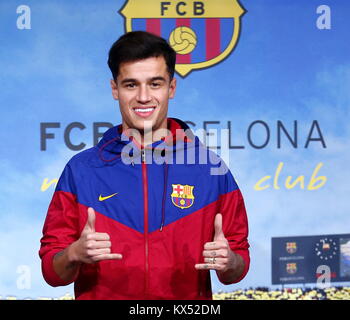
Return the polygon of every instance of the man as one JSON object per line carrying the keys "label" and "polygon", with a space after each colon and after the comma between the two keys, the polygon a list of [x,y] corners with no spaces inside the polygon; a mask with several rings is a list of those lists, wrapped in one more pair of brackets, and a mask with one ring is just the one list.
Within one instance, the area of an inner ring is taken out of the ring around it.
{"label": "man", "polygon": [[[139,31],[125,34],[110,49],[108,63],[113,75],[111,82],[112,96],[119,102],[122,119],[122,124],[107,131],[97,146],[79,153],[68,162],[61,176],[49,207],[43,231],[40,253],[44,278],[52,286],[66,285],[74,282],[76,299],[212,299],[209,269],[216,270],[219,280],[226,284],[238,282],[246,275],[249,265],[247,217],[242,196],[231,174],[219,158],[205,148],[181,120],[167,118],[168,101],[174,97],[176,88],[174,73],[176,54],[165,40],[149,33]],[[219,161],[198,161],[209,158]],[[216,168],[221,174],[212,174]]]}

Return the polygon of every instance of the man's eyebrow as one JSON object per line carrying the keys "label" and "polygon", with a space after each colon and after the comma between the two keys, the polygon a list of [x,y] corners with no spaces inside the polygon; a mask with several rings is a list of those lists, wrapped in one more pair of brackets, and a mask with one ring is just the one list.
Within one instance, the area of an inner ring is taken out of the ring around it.
{"label": "man's eyebrow", "polygon": [[162,81],[166,81],[166,79],[164,77],[160,76],[155,76],[157,77],[153,77],[149,80],[151,81],[155,81],[159,80]]}
{"label": "man's eyebrow", "polygon": [[122,84],[130,82],[137,82],[136,79],[132,78],[126,78],[121,81]]}
{"label": "man's eyebrow", "polygon": [[[137,79],[133,78],[126,78],[121,81],[121,84],[130,83],[136,83],[138,82]],[[149,82],[158,81],[162,81],[166,82],[166,79],[162,76],[155,76],[157,77],[153,77],[148,80]]]}

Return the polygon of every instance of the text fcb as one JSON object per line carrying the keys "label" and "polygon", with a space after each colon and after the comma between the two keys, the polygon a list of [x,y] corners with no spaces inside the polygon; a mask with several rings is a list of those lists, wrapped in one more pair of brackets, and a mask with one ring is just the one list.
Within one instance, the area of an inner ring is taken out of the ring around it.
{"label": "text fcb", "polygon": [[179,208],[184,209],[188,208],[192,206],[194,202],[194,197],[193,192],[194,186],[185,185],[177,184],[172,184],[173,191],[172,192],[171,196],[172,202],[175,206]]}
{"label": "text fcb", "polygon": [[127,0],[120,12],[125,17],[125,31],[147,31],[158,35],[168,40],[169,43],[177,53],[176,64],[175,70],[183,77],[187,75],[193,70],[207,68],[212,66],[224,60],[232,51],[235,47],[239,38],[241,22],[241,18],[245,11],[238,0],[207,0],[197,1],[191,0],[176,2],[178,1],[147,0]]}

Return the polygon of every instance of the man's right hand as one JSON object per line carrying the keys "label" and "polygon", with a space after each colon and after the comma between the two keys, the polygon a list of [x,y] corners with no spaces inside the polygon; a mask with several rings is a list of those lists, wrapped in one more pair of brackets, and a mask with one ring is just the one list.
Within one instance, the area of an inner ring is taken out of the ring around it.
{"label": "man's right hand", "polygon": [[88,218],[79,239],[62,251],[56,254],[53,260],[53,266],[55,271],[61,279],[67,282],[71,282],[74,281],[79,272],[80,267],[82,263],[92,264],[104,260],[118,260],[122,259],[122,254],[111,253],[111,243],[109,235],[106,233],[100,233],[95,231],[95,224],[96,216],[93,208],[88,208]]}
{"label": "man's right hand", "polygon": [[90,207],[88,210],[88,219],[79,239],[72,244],[69,250],[69,261],[88,263],[89,264],[104,260],[117,260],[122,259],[122,255],[115,253],[111,253],[111,245],[110,236],[106,233],[95,232],[95,223],[96,217],[94,209]]}

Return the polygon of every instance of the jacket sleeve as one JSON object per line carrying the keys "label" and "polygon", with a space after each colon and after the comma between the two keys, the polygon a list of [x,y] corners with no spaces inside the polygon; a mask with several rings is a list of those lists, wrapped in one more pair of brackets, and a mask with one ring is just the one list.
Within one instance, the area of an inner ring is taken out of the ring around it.
{"label": "jacket sleeve", "polygon": [[53,259],[56,254],[64,249],[79,238],[78,206],[76,201],[75,188],[71,171],[68,165],[67,165],[60,178],[49,206],[43,229],[43,235],[41,239],[41,246],[39,251],[39,255],[42,261],[42,271],[45,281],[52,286],[60,286],[70,284],[61,279],[54,270],[53,265]]}
{"label": "jacket sleeve", "polygon": [[244,270],[241,276],[231,283],[236,283],[240,281],[244,278],[248,271],[250,263],[248,236],[248,221],[244,201],[241,192],[236,183],[230,171],[229,171],[222,177],[224,178],[223,185],[223,192],[221,195],[220,208],[223,219],[223,231],[231,249],[234,252],[242,257],[244,262]]}

